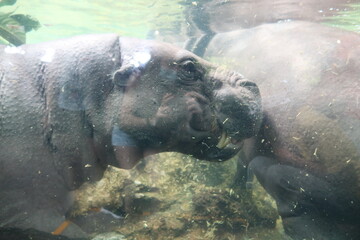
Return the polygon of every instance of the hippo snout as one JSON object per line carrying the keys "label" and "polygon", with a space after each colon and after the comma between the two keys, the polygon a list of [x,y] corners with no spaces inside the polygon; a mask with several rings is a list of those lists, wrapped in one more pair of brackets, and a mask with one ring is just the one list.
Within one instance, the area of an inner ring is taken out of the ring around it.
{"label": "hippo snout", "polygon": [[218,116],[218,120],[221,127],[230,137],[240,140],[251,137],[256,134],[259,129],[262,117],[261,97],[260,96],[259,90],[256,84],[247,80],[238,80],[236,85],[224,84],[222,88],[216,92],[216,97]]}
{"label": "hippo snout", "polygon": [[207,148],[207,160],[214,161],[220,161],[225,160],[234,155],[242,148],[243,140],[254,136],[259,130],[262,119],[262,109],[260,91],[255,83],[244,78],[242,75],[235,72],[229,72],[224,71],[220,72],[216,72],[215,79],[215,85],[217,88],[214,93],[214,99],[219,132],[217,147]]}

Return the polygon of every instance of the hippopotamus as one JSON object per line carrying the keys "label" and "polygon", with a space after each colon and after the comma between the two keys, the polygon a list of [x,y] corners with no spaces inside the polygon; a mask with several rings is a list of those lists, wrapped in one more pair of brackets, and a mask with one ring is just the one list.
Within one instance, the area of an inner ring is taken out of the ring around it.
{"label": "hippopotamus", "polygon": [[360,75],[360,38],[359,34],[320,24],[300,21],[293,21],[273,24],[265,24],[249,29],[243,29],[215,35],[208,45],[204,54],[204,58],[219,62],[239,71],[255,81],[261,91],[264,117],[260,131],[256,136],[245,141],[244,153],[240,163],[248,166],[250,176],[253,172],[261,184],[275,200],[286,232],[294,239],[360,239]]}
{"label": "hippopotamus", "polygon": [[267,23],[273,23],[292,20],[300,21],[321,22],[334,16],[338,16],[343,11],[355,10],[353,4],[358,3],[358,0],[322,0],[318,1],[310,0],[302,0],[301,2],[294,0],[272,0],[274,1],[260,0],[247,1],[245,0],[210,0],[206,1],[200,1],[195,4],[189,1],[186,11],[187,18],[190,23],[204,33],[210,31],[218,33],[233,31],[242,28],[252,28]]}
{"label": "hippopotamus", "polygon": [[216,34],[238,30],[252,28],[263,24],[296,21],[305,21],[321,23],[324,22],[332,23],[337,18],[348,11],[357,11],[357,7],[358,0],[304,0],[300,1],[294,0],[274,0],[270,1],[264,0],[255,0],[251,1],[245,0],[224,0],[190,1],[186,0],[180,3],[184,6],[184,13],[186,20],[183,25],[179,27],[170,34],[150,33],[149,36],[166,41],[178,44],[200,56],[204,54],[207,45]]}
{"label": "hippopotamus", "polygon": [[[122,37],[115,34],[101,34],[80,36],[50,42],[24,45],[18,47],[0,46],[0,204],[0,227],[33,228],[50,233],[60,225],[72,203],[71,192],[86,181],[95,181],[100,179],[107,165],[130,168],[144,155],[168,151],[179,152],[210,161],[223,161],[237,154],[242,147],[244,140],[254,135],[259,129],[262,116],[261,98],[256,84],[244,78],[241,74],[218,67],[189,52],[166,43]],[[63,234],[70,236],[82,236],[81,229],[72,223]]]}

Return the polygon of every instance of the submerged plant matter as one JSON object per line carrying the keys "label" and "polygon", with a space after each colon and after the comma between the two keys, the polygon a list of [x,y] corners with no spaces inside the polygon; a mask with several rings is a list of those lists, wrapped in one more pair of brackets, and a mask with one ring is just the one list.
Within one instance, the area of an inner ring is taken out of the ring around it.
{"label": "submerged plant matter", "polygon": [[[253,194],[245,190],[232,185],[237,171],[233,171],[235,159],[220,164],[198,161],[188,156],[174,153],[163,153],[145,159],[130,171],[109,167],[100,182],[84,184],[77,192],[76,202],[70,214],[75,221],[85,222],[81,219],[96,216],[88,210],[103,207],[118,215],[122,219],[112,219],[107,223],[103,220],[92,225],[86,220],[86,227],[92,229],[96,235],[104,225],[111,226],[105,231],[115,231],[126,239],[234,239],[242,239],[248,237],[259,237],[256,239],[287,239],[275,227],[278,216],[274,207],[269,204],[272,200],[265,200],[264,194],[257,186]],[[218,177],[223,181],[217,181]]]}
{"label": "submerged plant matter", "polygon": [[[37,30],[40,26],[39,21],[29,15],[21,14],[14,14],[15,11],[5,13],[0,11],[0,43],[7,43],[12,44],[16,46],[26,43],[26,33],[32,30]],[[0,0],[0,7],[15,4],[17,0]]]}

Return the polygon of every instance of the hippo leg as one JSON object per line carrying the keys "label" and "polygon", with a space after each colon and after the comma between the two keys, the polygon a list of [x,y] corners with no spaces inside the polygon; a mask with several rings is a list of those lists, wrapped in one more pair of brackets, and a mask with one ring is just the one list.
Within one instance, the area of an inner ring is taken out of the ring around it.
{"label": "hippo leg", "polygon": [[[266,190],[276,201],[279,213],[282,218],[285,232],[294,239],[335,239],[339,240],[346,239],[356,239],[351,237],[347,231],[338,227],[344,219],[348,219],[351,214],[347,205],[345,198],[340,199],[336,196],[341,196],[333,189],[329,183],[304,171],[294,167],[280,164],[270,158],[258,156],[250,162],[249,167],[254,173],[259,181]],[[336,221],[330,219],[338,219]]]}

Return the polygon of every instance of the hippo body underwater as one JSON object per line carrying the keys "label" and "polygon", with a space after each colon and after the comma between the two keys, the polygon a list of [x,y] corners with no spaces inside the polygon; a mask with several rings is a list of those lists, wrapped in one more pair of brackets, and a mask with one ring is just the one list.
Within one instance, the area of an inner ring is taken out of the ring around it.
{"label": "hippo body underwater", "polygon": [[[275,199],[286,233],[294,239],[360,239],[360,114],[359,100],[360,86],[359,78],[360,74],[360,37],[358,33],[346,31],[325,25],[331,24],[356,29],[356,23],[346,19],[358,10],[359,0],[302,1],[260,0],[249,1],[237,0],[222,1],[210,0],[193,4],[189,1],[186,7],[187,25],[184,32],[175,34],[177,39],[184,39],[183,46],[197,55],[239,71],[249,78],[254,80],[259,87],[263,99],[264,121],[257,137],[245,141],[244,153],[239,161],[237,185],[245,189],[245,183],[251,186],[251,176],[246,183],[246,168],[252,169],[263,186]],[[171,42],[176,37],[170,35]],[[346,24],[339,24],[343,19]]]}
{"label": "hippo body underwater", "polygon": [[251,140],[246,140],[241,164],[248,164],[264,187],[275,199],[286,232],[295,239],[359,239],[360,235],[360,109],[359,101],[360,93],[360,38],[359,34],[319,24],[299,21],[265,24],[249,29],[241,29],[215,35],[206,48],[204,58],[221,62],[255,80],[261,92],[264,115],[264,120],[259,134]]}
{"label": "hippo body underwater", "polygon": [[[116,139],[121,139],[119,145],[135,147],[141,156],[148,150],[152,152],[173,151],[189,154],[201,159],[216,161],[225,160],[235,155],[241,148],[243,140],[255,134],[259,127],[262,115],[260,94],[256,85],[234,72],[228,72],[208,63],[188,51],[179,49],[168,44],[122,37],[112,34],[88,35],[45,43],[16,47],[0,46],[0,170],[0,227],[34,228],[51,233],[64,219],[64,215],[71,206],[71,191],[77,188],[85,181],[99,180],[107,165],[122,166],[116,157],[121,154],[121,148],[115,155]],[[78,229],[72,225],[65,234],[76,236]],[[222,137],[231,137],[231,143],[218,145]]]}

